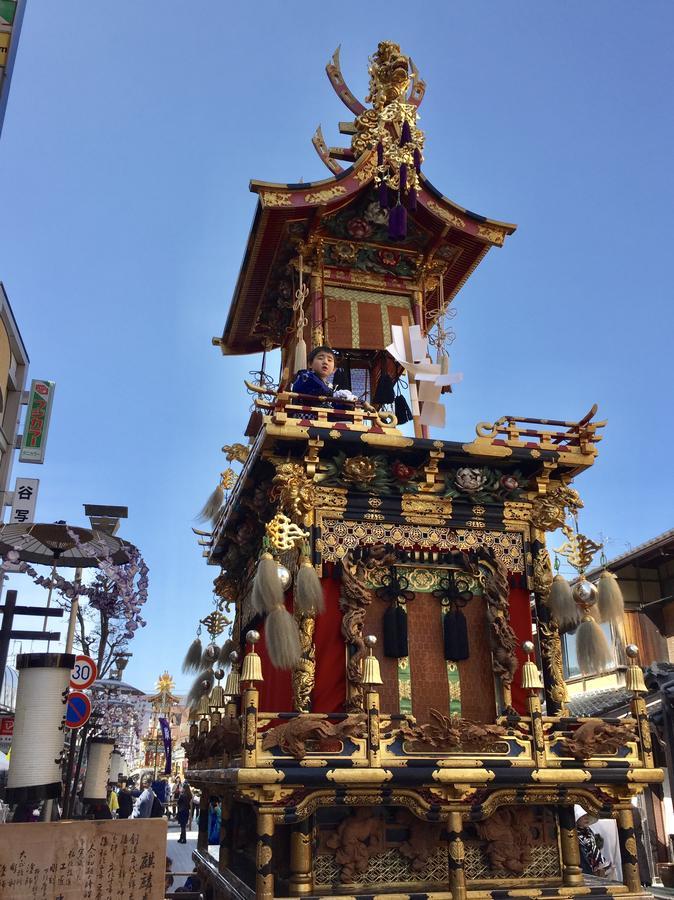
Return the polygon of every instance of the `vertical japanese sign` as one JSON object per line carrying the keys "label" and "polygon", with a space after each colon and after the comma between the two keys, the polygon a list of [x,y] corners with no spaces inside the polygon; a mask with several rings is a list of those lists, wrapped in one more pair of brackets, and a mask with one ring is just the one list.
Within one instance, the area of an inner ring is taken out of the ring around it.
{"label": "vertical japanese sign", "polygon": [[8,715],[6,716],[0,716],[0,750],[6,754],[10,751],[13,734],[14,722],[14,715]]}
{"label": "vertical japanese sign", "polygon": [[39,464],[44,462],[47,438],[55,387],[54,382],[39,380],[33,380],[30,387],[27,410],[19,458],[20,462]]}
{"label": "vertical japanese sign", "polygon": [[14,495],[9,523],[12,524],[24,524],[34,522],[37,497],[39,486],[39,479],[17,477],[15,482]]}
{"label": "vertical japanese sign", "polygon": [[159,718],[159,723],[162,735],[165,753],[165,774],[170,774],[172,763],[171,757],[172,743],[171,733],[168,721],[166,718]]}
{"label": "vertical japanese sign", "polygon": [[[0,0],[0,69],[6,68],[12,29],[16,13],[17,4],[16,0]],[[3,75],[0,70],[0,78]]]}

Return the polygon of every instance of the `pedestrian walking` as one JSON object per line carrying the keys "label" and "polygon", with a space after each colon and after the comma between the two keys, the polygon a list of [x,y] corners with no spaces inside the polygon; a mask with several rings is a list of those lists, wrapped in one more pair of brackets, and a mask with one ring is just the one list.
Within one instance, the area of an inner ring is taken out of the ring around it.
{"label": "pedestrian walking", "polygon": [[119,805],[118,796],[116,791],[116,787],[114,783],[109,783],[108,788],[109,792],[108,797],[108,806],[110,810],[112,817],[114,818],[119,809]]}
{"label": "pedestrian walking", "polygon": [[177,842],[186,844],[186,828],[190,819],[191,811],[191,807],[193,800],[192,793],[188,783],[185,782],[177,801],[177,820],[180,826],[180,836]]}
{"label": "pedestrian walking", "polygon": [[151,778],[145,778],[142,783],[143,789],[135,804],[130,818],[145,818],[156,817],[153,810],[155,806],[155,800],[161,809],[161,804],[152,788],[151,782]]}
{"label": "pedestrian walking", "polygon": [[131,815],[133,810],[134,802],[126,783],[122,783],[117,796],[119,806],[118,811],[118,819],[128,819]]}
{"label": "pedestrian walking", "polygon": [[218,797],[213,797],[210,801],[210,805],[208,817],[208,841],[209,845],[220,845],[221,810]]}

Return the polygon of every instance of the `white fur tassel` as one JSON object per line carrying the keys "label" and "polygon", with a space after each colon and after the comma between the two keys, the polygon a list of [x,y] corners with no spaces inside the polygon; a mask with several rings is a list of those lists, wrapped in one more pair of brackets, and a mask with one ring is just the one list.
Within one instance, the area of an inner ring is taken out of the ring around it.
{"label": "white fur tassel", "polygon": [[294,365],[295,372],[299,372],[299,371],[307,368],[307,350],[306,343],[303,336],[300,334],[295,348]]}
{"label": "white fur tassel", "polygon": [[225,641],[222,646],[218,658],[218,664],[224,667],[231,665],[230,655],[236,648],[235,642],[230,638]]}
{"label": "white fur tassel", "polygon": [[324,598],[322,586],[315,569],[309,560],[305,558],[300,565],[296,578],[294,597],[295,609],[305,615],[316,615],[324,612]]}
{"label": "white fur tassel", "polygon": [[220,483],[212,493],[197,516],[197,520],[203,522],[208,521],[215,525],[218,515],[224,501],[224,491]]}
{"label": "white fur tassel", "polygon": [[576,649],[577,659],[580,670],[583,675],[595,674],[606,670],[612,662],[613,658],[607,639],[600,625],[590,615],[586,614],[576,630]]}
{"label": "white fur tassel", "polygon": [[200,638],[196,637],[190,646],[186,654],[182,667],[182,673],[196,672],[199,671],[202,654],[202,644]]}
{"label": "white fur tassel", "polygon": [[208,669],[213,666],[218,658],[220,652],[218,646],[214,643],[209,643],[204,650],[201,659],[201,669]]}
{"label": "white fur tassel", "polygon": [[212,689],[214,682],[214,674],[212,670],[208,670],[200,672],[191,687],[186,699],[186,706],[191,707],[196,706],[201,698]]}
{"label": "white fur tassel", "polygon": [[606,570],[601,575],[598,582],[598,608],[601,621],[615,623],[620,621],[624,614],[624,602],[622,593],[617,578],[613,573]]}
{"label": "white fur tassel", "polygon": [[283,605],[279,605],[268,614],[265,621],[264,631],[266,648],[273,666],[280,669],[292,669],[297,663],[301,657],[301,649],[297,622]]}
{"label": "white fur tassel", "polygon": [[556,575],[553,580],[547,603],[560,628],[565,629],[573,628],[580,621],[580,610],[573,598],[570,585],[562,575]]}
{"label": "white fur tassel", "polygon": [[265,552],[260,557],[253,585],[251,601],[253,609],[259,614],[269,613],[277,607],[284,605],[283,589],[278,576],[278,565],[270,553]]}

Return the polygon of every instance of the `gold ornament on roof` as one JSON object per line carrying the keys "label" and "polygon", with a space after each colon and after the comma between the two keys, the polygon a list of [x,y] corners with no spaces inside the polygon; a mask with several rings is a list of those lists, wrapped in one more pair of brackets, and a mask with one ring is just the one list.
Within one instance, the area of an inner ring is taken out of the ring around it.
{"label": "gold ornament on roof", "polygon": [[234,443],[230,445],[225,445],[221,448],[222,452],[226,454],[226,458],[228,462],[236,461],[244,464],[247,460],[250,452],[250,448],[240,443]]}
{"label": "gold ornament on roof", "polygon": [[379,42],[376,53],[369,59],[370,87],[366,102],[372,102],[372,108],[362,111],[355,119],[356,131],[352,139],[352,149],[356,158],[373,149],[377,148],[377,166],[375,172],[375,185],[398,192],[398,203],[415,209],[417,193],[420,189],[420,168],[423,157],[424,134],[417,126],[417,106],[408,95],[413,67],[410,59],[402,53],[398,44],[388,41]]}
{"label": "gold ornament on roof", "polygon": [[165,670],[159,677],[155,687],[158,693],[163,693],[168,694],[172,692],[175,686],[172,676]]}
{"label": "gold ornament on roof", "polygon": [[309,537],[309,533],[303,530],[296,525],[284,514],[279,511],[274,517],[266,526],[266,533],[273,548],[278,551],[288,551],[293,549],[299,541],[305,540]]}
{"label": "gold ornament on roof", "polygon": [[371,103],[374,109],[380,110],[389,104],[404,97],[407,93],[410,84],[409,67],[409,59],[402,53],[399,45],[390,41],[383,41],[378,44],[377,52],[369,59],[369,72],[370,76],[369,93],[364,100]]}

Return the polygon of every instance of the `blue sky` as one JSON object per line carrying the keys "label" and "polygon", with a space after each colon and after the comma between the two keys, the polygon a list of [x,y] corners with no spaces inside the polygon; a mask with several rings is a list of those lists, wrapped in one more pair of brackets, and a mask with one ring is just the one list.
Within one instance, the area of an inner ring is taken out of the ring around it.
{"label": "blue sky", "polygon": [[[140,547],[150,567],[149,625],[135,639],[127,677],[147,689],[165,667],[186,687],[179,665],[198,621],[210,609],[213,569],[206,567],[189,527],[223,466],[222,444],[240,439],[249,411],[241,380],[258,359],[223,359],[210,340],[222,330],[256,204],[248,180],[293,181],[326,177],[309,139],[320,121],[328,143],[339,143],[336,122],[347,117],[324,75],[324,65],[341,42],[343,70],[354,92],[365,96],[368,57],[380,39],[395,39],[413,57],[429,87],[421,111],[426,138],[425,173],[447,196],[477,212],[520,225],[503,250],[492,250],[457,299],[453,364],[466,378],[448,401],[447,439],[470,440],[476,423],[506,414],[578,418],[596,401],[609,421],[596,466],[575,482],[587,504],[580,525],[589,535],[606,535],[610,557],[672,526],[673,469],[668,458],[673,435],[670,349],[673,329],[671,264],[674,134],[672,110],[674,7],[670,2],[548,2],[340,3],[335,12],[317,3],[136,2],[124,7],[83,0],[29,0],[0,147],[2,202],[0,271],[29,351],[32,376],[54,379],[58,387],[45,466],[19,468],[42,479],[38,517],[83,523],[83,502],[128,505],[130,516],[121,533]],[[38,596],[26,579],[17,580],[23,600]]]}

